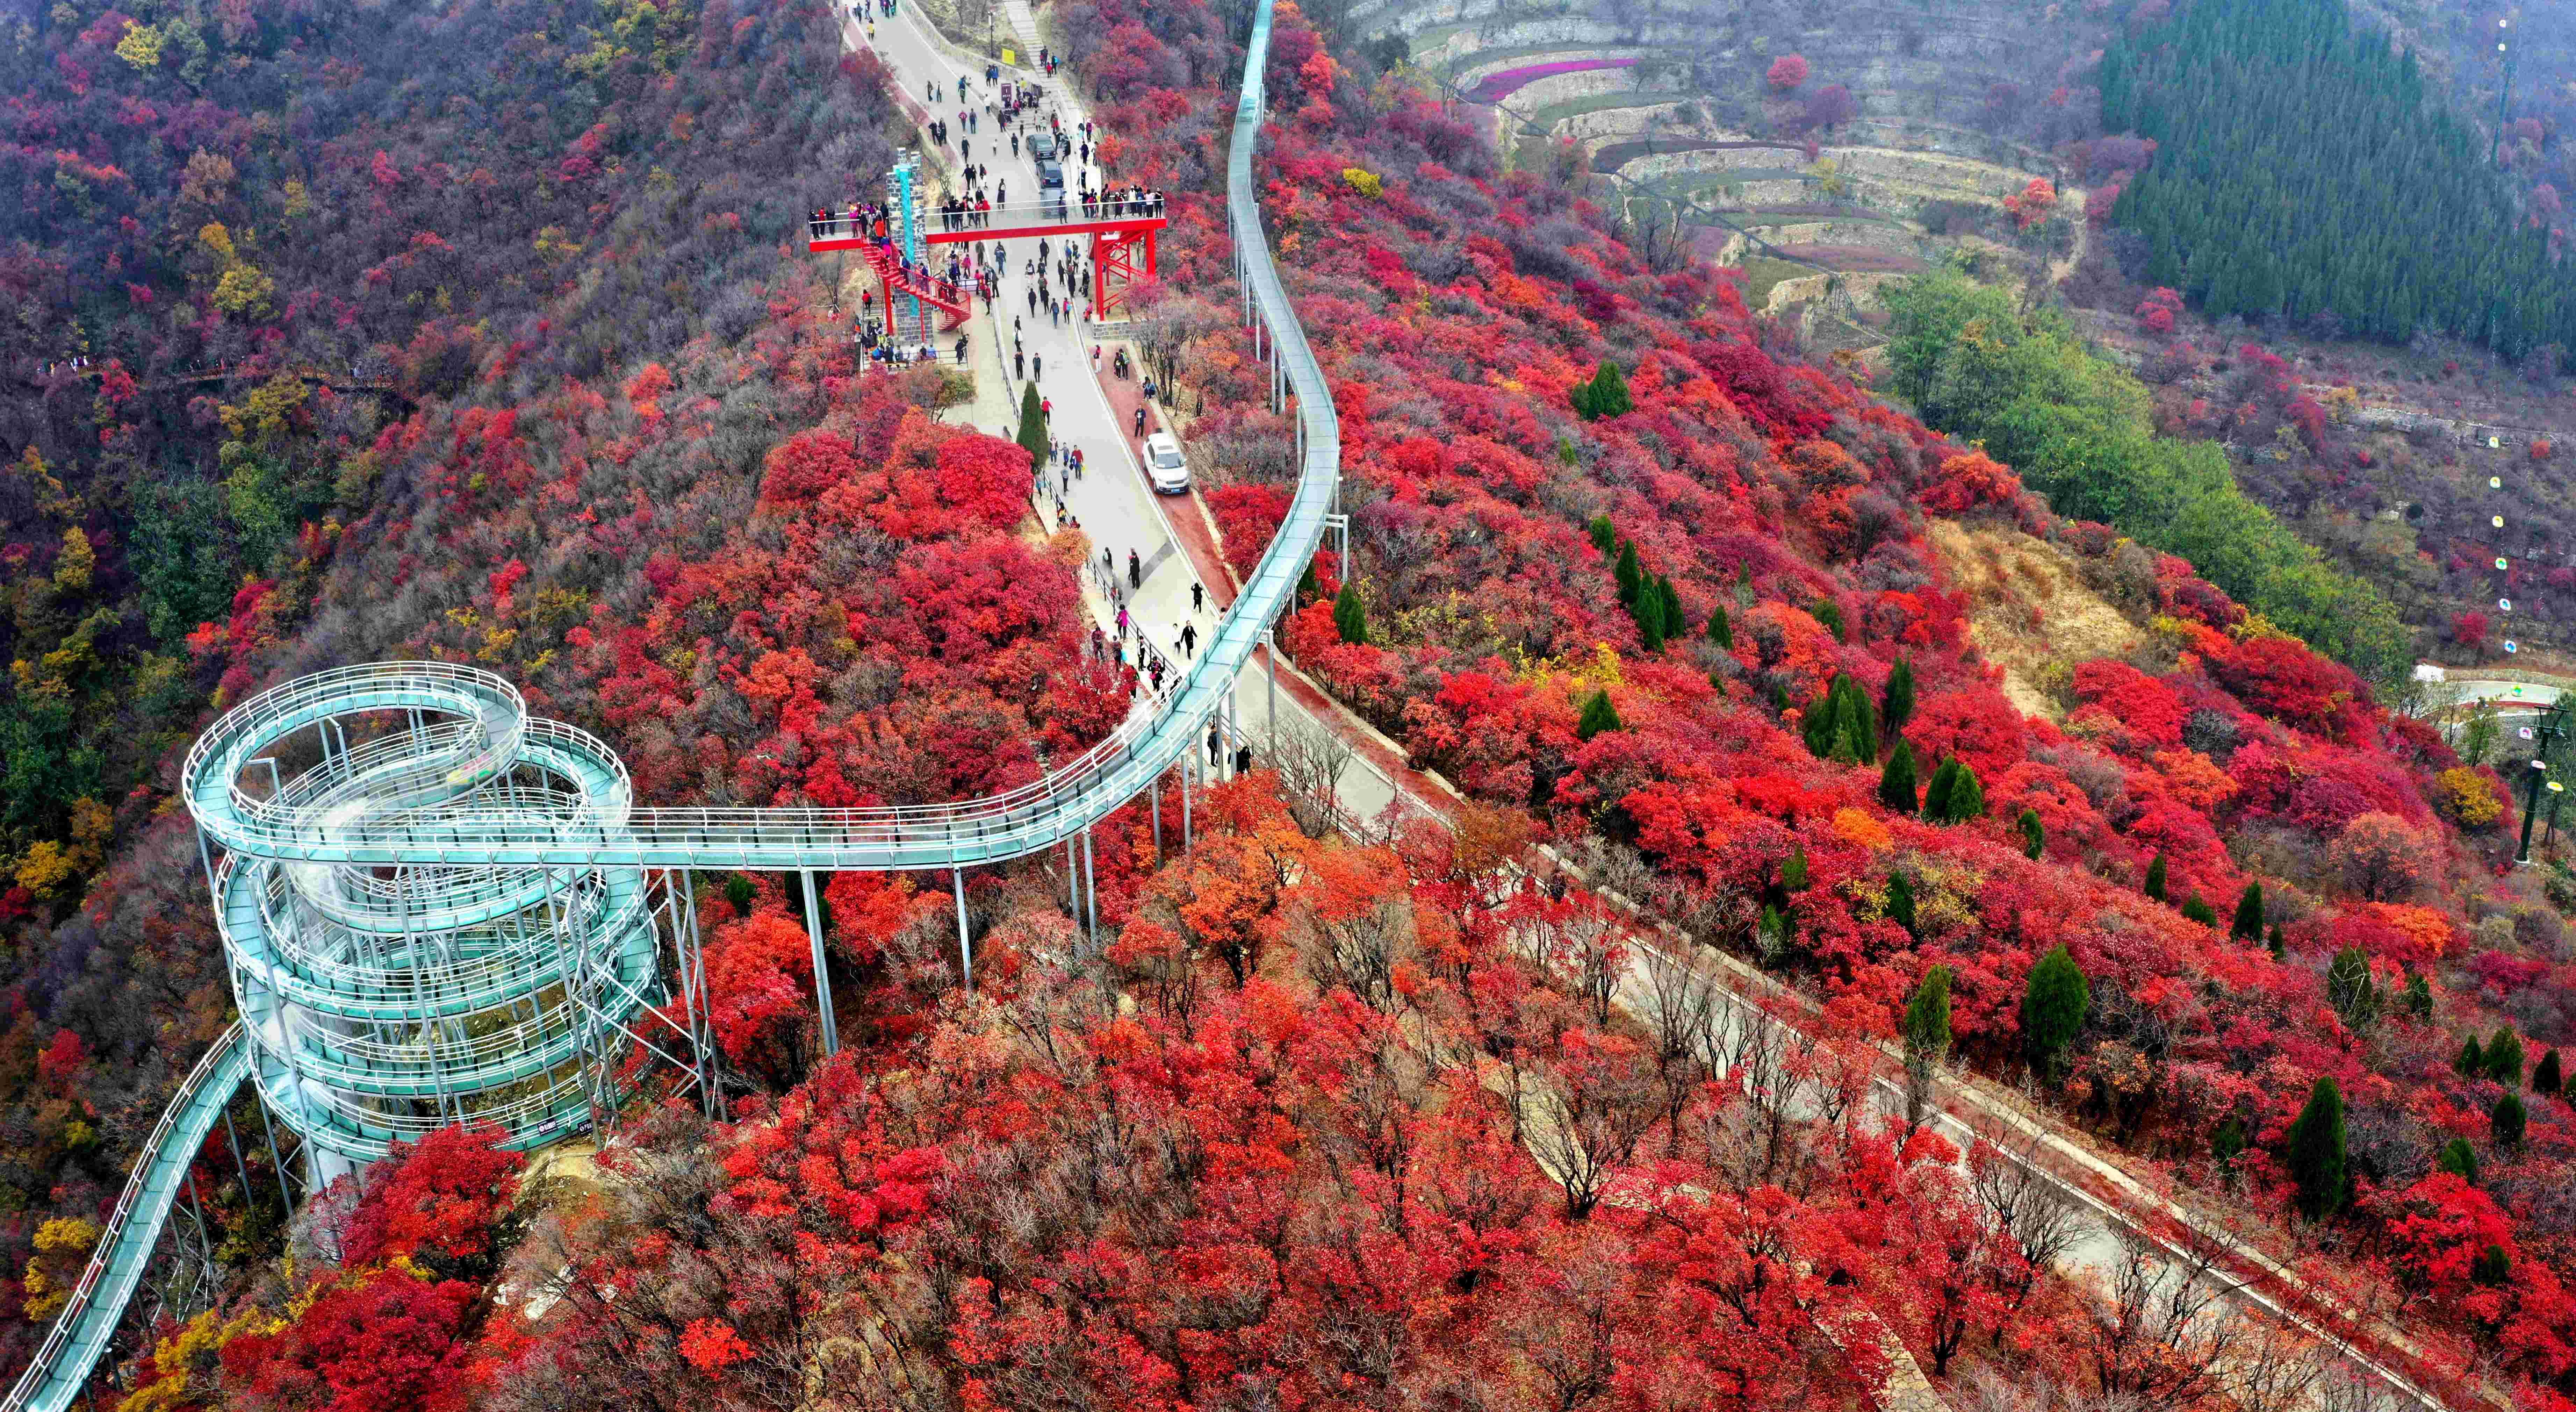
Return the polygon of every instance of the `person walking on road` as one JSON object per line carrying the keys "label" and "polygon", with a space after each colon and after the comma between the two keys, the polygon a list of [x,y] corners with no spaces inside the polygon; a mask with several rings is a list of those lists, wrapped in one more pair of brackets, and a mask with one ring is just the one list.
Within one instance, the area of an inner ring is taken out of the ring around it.
{"label": "person walking on road", "polygon": [[1128,568],[1129,588],[1134,589],[1141,589],[1141,559],[1136,550],[1131,549],[1128,556]]}
{"label": "person walking on road", "polygon": [[1203,583],[1195,581],[1191,584],[1192,605],[1193,613],[1203,611],[1205,591]]}
{"label": "person walking on road", "polygon": [[1132,424],[1132,436],[1141,441],[1145,433],[1146,417],[1146,410],[1140,406],[1135,409]]}
{"label": "person walking on road", "polygon": [[1193,658],[1195,645],[1198,635],[1194,625],[1185,625],[1178,637],[1179,643],[1183,650],[1186,659]]}

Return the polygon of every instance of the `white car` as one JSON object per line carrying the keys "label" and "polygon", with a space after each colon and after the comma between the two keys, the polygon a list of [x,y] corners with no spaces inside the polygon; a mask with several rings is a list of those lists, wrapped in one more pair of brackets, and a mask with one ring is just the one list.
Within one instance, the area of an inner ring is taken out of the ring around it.
{"label": "white car", "polygon": [[1165,432],[1158,432],[1147,437],[1144,444],[1143,460],[1149,481],[1156,493],[1173,494],[1186,493],[1190,487],[1189,471],[1186,459],[1175,437]]}

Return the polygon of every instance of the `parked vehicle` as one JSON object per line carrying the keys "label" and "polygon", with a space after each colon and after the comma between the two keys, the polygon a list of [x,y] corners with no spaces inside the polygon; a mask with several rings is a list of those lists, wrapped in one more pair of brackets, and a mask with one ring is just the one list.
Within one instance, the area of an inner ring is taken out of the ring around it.
{"label": "parked vehicle", "polygon": [[1191,486],[1186,458],[1174,436],[1166,432],[1158,432],[1146,438],[1143,457],[1149,482],[1158,494],[1185,494]]}

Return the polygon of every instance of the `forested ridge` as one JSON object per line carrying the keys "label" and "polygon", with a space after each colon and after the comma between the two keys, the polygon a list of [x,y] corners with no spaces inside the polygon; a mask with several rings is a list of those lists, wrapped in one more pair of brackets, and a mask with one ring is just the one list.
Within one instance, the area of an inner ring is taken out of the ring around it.
{"label": "forested ridge", "polygon": [[2157,159],[2123,188],[2113,216],[2150,244],[2143,283],[2181,289],[2213,318],[2330,315],[2348,332],[2403,342],[2422,329],[2480,342],[2517,361],[2545,345],[2576,348],[2576,305],[2546,222],[2526,215],[2487,158],[2488,145],[2470,124],[2429,99],[2414,59],[2377,32],[2356,26],[2339,0],[2193,0],[2162,21],[2134,25],[2105,49],[2099,70],[2103,127],[2155,140]]}
{"label": "forested ridge", "polygon": [[[2226,453],[2216,441],[2158,435],[2145,389],[2129,374],[2096,357],[2059,312],[2047,308],[2023,315],[2011,294],[1944,272],[1919,277],[1889,297],[1897,339],[1891,346],[1891,387],[1930,421],[1956,435],[1980,441],[2067,515],[2104,521],[2161,550],[2183,556],[2205,577],[2272,621],[2378,682],[2397,682],[2414,663],[2414,636],[2377,585],[2327,563],[2321,554],[2240,490]],[[2323,433],[2322,411],[2311,422],[2292,422],[2310,436]]]}

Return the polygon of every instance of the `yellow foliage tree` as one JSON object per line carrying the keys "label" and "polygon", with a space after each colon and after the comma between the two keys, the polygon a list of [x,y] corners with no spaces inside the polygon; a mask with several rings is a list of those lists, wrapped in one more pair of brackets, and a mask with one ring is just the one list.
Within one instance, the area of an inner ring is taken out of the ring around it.
{"label": "yellow foliage tree", "polygon": [[126,32],[115,48],[115,53],[135,68],[146,69],[157,67],[162,58],[163,36],[157,28],[128,18]]}
{"label": "yellow foliage tree", "polygon": [[31,1322],[49,1321],[67,1305],[79,1271],[102,1233],[97,1224],[81,1218],[53,1218],[42,1223],[33,1240],[35,1252],[28,1265],[25,1280],[25,1313]]}
{"label": "yellow foliage tree", "polygon": [[273,281],[261,271],[247,264],[235,264],[223,272],[214,295],[215,304],[226,312],[255,318],[264,317],[269,310],[270,297],[273,292]]}
{"label": "yellow foliage tree", "polygon": [[61,550],[57,558],[51,585],[56,593],[68,595],[85,591],[90,585],[96,561],[95,551],[84,531],[77,525],[64,531]]}
{"label": "yellow foliage tree", "polygon": [[2494,823],[2502,815],[2504,804],[2490,779],[2475,769],[2456,765],[2435,777],[2434,804],[2443,814],[2463,829],[2482,829]]}
{"label": "yellow foliage tree", "polygon": [[92,870],[103,864],[106,847],[113,833],[113,814],[105,804],[96,798],[84,795],[75,799],[69,808],[72,844],[67,854],[75,866],[84,871]]}
{"label": "yellow foliage tree", "polygon": [[1354,167],[1343,169],[1341,176],[1345,183],[1361,194],[1374,200],[1382,195],[1382,180],[1380,176],[1363,168]]}
{"label": "yellow foliage tree", "polygon": [[28,484],[40,513],[46,515],[77,515],[81,508],[78,498],[69,494],[62,482],[51,474],[49,466],[34,445],[29,444],[13,467],[17,476]]}
{"label": "yellow foliage tree", "polygon": [[78,873],[73,860],[58,842],[43,840],[34,844],[20,861],[15,874],[15,881],[39,899],[49,898]]}

